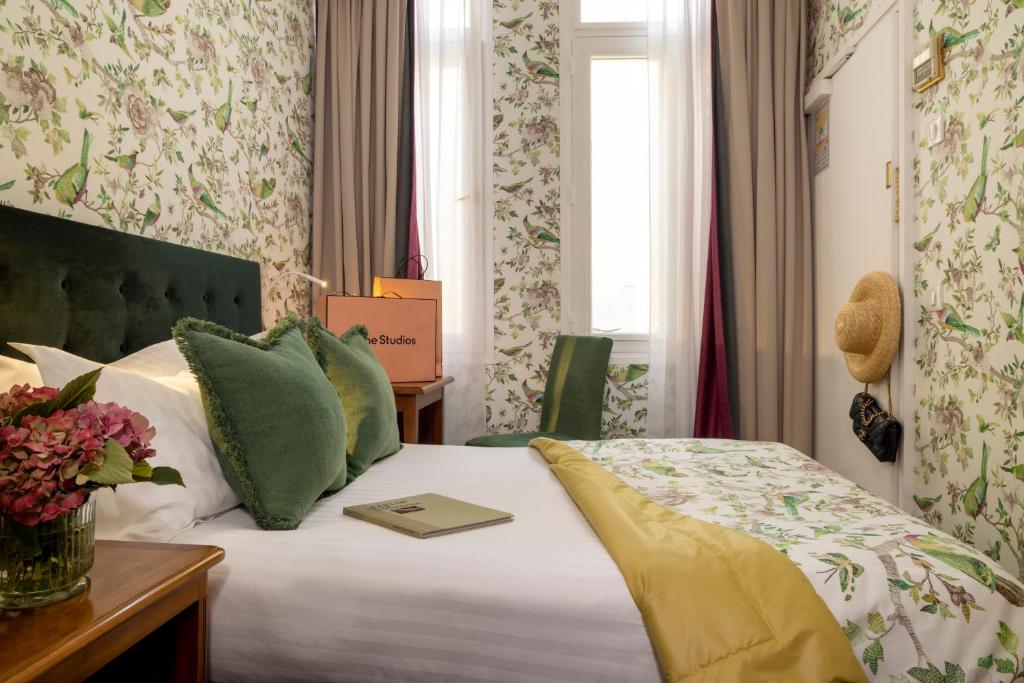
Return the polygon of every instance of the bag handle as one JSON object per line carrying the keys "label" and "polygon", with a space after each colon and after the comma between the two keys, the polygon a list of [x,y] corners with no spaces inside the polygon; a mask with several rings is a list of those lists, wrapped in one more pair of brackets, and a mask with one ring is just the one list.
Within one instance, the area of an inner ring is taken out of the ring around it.
{"label": "bag handle", "polygon": [[[893,412],[893,408],[891,386],[891,365],[886,371],[885,376],[887,383],[888,405],[887,415],[891,418],[894,417]],[[864,389],[864,393],[869,393],[869,385],[865,382]]]}
{"label": "bag handle", "polygon": [[421,278],[425,277],[426,273],[429,268],[429,261],[426,256],[421,253],[414,256],[408,256],[400,259],[396,267],[394,278],[408,279],[408,271],[410,263],[415,263],[419,268]]}

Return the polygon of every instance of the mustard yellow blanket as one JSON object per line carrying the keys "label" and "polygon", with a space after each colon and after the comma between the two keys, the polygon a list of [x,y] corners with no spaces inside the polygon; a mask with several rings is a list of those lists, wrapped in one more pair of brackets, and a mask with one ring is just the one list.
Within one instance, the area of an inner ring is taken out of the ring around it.
{"label": "mustard yellow blanket", "polygon": [[540,451],[603,542],[622,573],[643,618],[666,681],[791,681],[796,682],[867,681],[844,633],[802,572],[780,552],[747,534],[678,514],[649,499],[565,443],[540,437],[529,444]]}

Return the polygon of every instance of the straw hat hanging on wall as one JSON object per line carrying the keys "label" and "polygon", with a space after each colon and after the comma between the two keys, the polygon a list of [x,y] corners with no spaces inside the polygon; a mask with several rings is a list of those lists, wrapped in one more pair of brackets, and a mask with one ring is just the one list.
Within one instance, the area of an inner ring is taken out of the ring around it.
{"label": "straw hat hanging on wall", "polygon": [[840,309],[835,322],[835,339],[838,347],[844,354],[847,366],[852,376],[860,382],[870,384],[884,378],[895,357],[899,344],[902,324],[901,301],[897,283],[888,273],[877,271],[866,275],[858,281],[848,302]]}

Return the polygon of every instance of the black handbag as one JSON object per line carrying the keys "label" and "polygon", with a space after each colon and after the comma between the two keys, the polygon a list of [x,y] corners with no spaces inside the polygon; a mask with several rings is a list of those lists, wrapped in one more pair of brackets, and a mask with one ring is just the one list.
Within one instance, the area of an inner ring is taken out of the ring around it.
{"label": "black handbag", "polygon": [[853,422],[853,431],[856,436],[875,456],[881,462],[895,462],[902,433],[902,427],[892,414],[891,379],[887,370],[886,376],[888,385],[889,410],[883,410],[874,397],[867,393],[867,384],[864,391],[855,395],[851,406],[849,415]]}

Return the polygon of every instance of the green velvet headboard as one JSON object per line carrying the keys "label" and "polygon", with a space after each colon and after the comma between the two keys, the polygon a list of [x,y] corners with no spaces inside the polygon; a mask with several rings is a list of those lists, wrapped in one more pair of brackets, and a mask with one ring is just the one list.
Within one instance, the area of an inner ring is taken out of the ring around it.
{"label": "green velvet headboard", "polygon": [[260,268],[257,263],[0,205],[0,355],[21,356],[5,342],[16,341],[54,346],[99,362],[109,362],[170,337],[170,329],[179,318],[190,316],[210,320],[249,335],[261,330]]}

